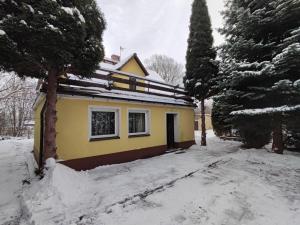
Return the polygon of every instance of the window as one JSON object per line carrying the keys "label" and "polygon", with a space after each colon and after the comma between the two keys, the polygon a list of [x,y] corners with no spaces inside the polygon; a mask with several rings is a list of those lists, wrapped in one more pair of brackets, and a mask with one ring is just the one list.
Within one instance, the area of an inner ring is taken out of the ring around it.
{"label": "window", "polygon": [[129,89],[132,90],[136,90],[136,78],[132,77],[130,77],[129,80]]}
{"label": "window", "polygon": [[129,135],[133,135],[148,134],[149,132],[148,123],[149,125],[149,112],[145,110],[130,110],[128,114],[128,119]]}
{"label": "window", "polygon": [[94,138],[117,137],[119,132],[118,126],[119,118],[119,110],[115,109],[103,108],[91,108],[90,111],[90,138]]}

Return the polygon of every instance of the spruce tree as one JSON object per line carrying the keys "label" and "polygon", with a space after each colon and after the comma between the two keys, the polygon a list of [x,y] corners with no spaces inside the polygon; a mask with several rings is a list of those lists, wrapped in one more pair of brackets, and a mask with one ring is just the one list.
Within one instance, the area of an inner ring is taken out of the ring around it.
{"label": "spruce tree", "polygon": [[56,157],[56,144],[55,140],[56,132],[55,127],[56,119],[56,108],[58,77],[68,72],[72,72],[84,77],[88,77],[96,68],[99,62],[104,56],[104,49],[102,43],[102,34],[105,27],[105,21],[94,0],[45,0],[41,1],[27,0],[19,1],[5,0],[0,2],[0,70],[13,71],[21,77],[32,77],[47,80],[47,86],[45,120],[44,145],[45,159]]}
{"label": "spruce tree", "polygon": [[[265,27],[263,14],[258,16],[261,22],[259,25],[255,24],[256,18],[252,17],[251,10],[255,12],[257,5],[250,1],[229,0],[226,5],[226,9],[224,13],[225,25],[221,32],[226,37],[226,43],[222,47],[220,56],[222,60],[221,65],[222,74],[219,85],[223,93],[216,97],[213,112],[216,112],[216,105],[220,113],[213,113],[213,124],[219,124],[223,129],[236,128],[247,147],[260,147],[268,142],[270,129],[269,126],[258,130],[255,125],[260,119],[253,116],[245,118],[230,116],[230,112],[249,108],[256,107],[258,102],[261,102],[263,96],[256,90],[256,86],[264,86],[260,81],[259,73],[266,63],[265,60],[271,59],[272,50],[271,46],[263,44],[259,42],[267,42],[263,37],[263,31]],[[258,145],[252,138],[257,140],[259,136],[262,141],[257,141]],[[255,138],[252,134],[256,133]],[[268,124],[267,120],[264,124]],[[255,146],[251,145],[255,142]],[[222,116],[217,116],[222,113]],[[250,6],[252,4],[252,10]]]}
{"label": "spruce tree", "polygon": [[201,102],[201,116],[202,132],[201,145],[206,146],[205,110],[204,103],[207,98],[211,97],[214,93],[214,88],[213,88],[218,71],[218,67],[215,60],[216,56],[216,52],[213,46],[213,41],[211,25],[210,19],[206,2],[205,0],[194,0],[192,7],[192,14],[190,20],[190,32],[188,42],[188,47],[186,57],[186,75],[184,78],[185,87],[189,94],[194,97]]}
{"label": "spruce tree", "polygon": [[[300,5],[300,1],[284,0],[275,1],[269,0],[264,1],[252,0],[248,1],[236,0],[231,0],[227,2],[227,9],[224,13],[226,24],[222,31],[226,36],[226,43],[222,49],[222,58],[224,62],[232,64],[235,68],[223,83],[227,85],[223,94],[229,99],[228,95],[234,94],[237,100],[233,103],[240,112],[232,113],[231,124],[238,128],[241,134],[251,130],[257,135],[246,135],[249,143],[255,143],[251,138],[258,140],[258,133],[262,140],[261,145],[267,141],[268,129],[273,129],[273,148],[275,152],[282,153],[283,149],[283,140],[282,129],[284,122],[284,116],[297,110],[297,104],[299,104],[298,92],[296,87],[299,76],[299,61],[298,44],[299,40],[297,35],[299,27]],[[256,124],[257,121],[261,121],[260,130]],[[229,104],[225,100],[224,105]]]}

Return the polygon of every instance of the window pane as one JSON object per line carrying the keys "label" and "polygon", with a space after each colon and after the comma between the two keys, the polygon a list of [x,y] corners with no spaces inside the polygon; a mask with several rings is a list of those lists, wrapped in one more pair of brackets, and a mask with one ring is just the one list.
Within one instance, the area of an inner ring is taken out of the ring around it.
{"label": "window pane", "polygon": [[115,134],[115,112],[103,112],[93,111],[92,114],[92,136],[109,135],[111,135]]}
{"label": "window pane", "polygon": [[145,119],[146,114],[144,113],[129,113],[129,133],[139,133],[146,132],[146,128]]}
{"label": "window pane", "polygon": [[130,90],[136,90],[136,78],[132,77],[130,77],[129,82],[130,80],[129,84],[131,84],[129,86]]}

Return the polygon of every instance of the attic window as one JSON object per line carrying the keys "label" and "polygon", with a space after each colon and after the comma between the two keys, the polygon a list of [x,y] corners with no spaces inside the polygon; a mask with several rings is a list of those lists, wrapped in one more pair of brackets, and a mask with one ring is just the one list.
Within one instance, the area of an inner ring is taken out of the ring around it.
{"label": "attic window", "polygon": [[136,90],[136,78],[132,77],[130,77],[129,80],[129,89],[132,90]]}

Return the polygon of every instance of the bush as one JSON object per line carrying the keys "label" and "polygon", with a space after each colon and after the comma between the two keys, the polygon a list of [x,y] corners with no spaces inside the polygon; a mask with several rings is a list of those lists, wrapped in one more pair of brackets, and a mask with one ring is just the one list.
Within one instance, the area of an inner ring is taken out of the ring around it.
{"label": "bush", "polygon": [[233,116],[233,122],[234,126],[238,131],[239,134],[244,144],[244,147],[249,148],[261,148],[267,144],[270,143],[272,130],[270,119],[266,116],[258,115],[254,116],[241,115],[237,116]]}
{"label": "bush", "polygon": [[294,113],[290,113],[290,114],[286,116],[286,135],[287,133],[286,143],[285,143],[288,149],[298,151],[300,151],[300,112],[296,112]]}

